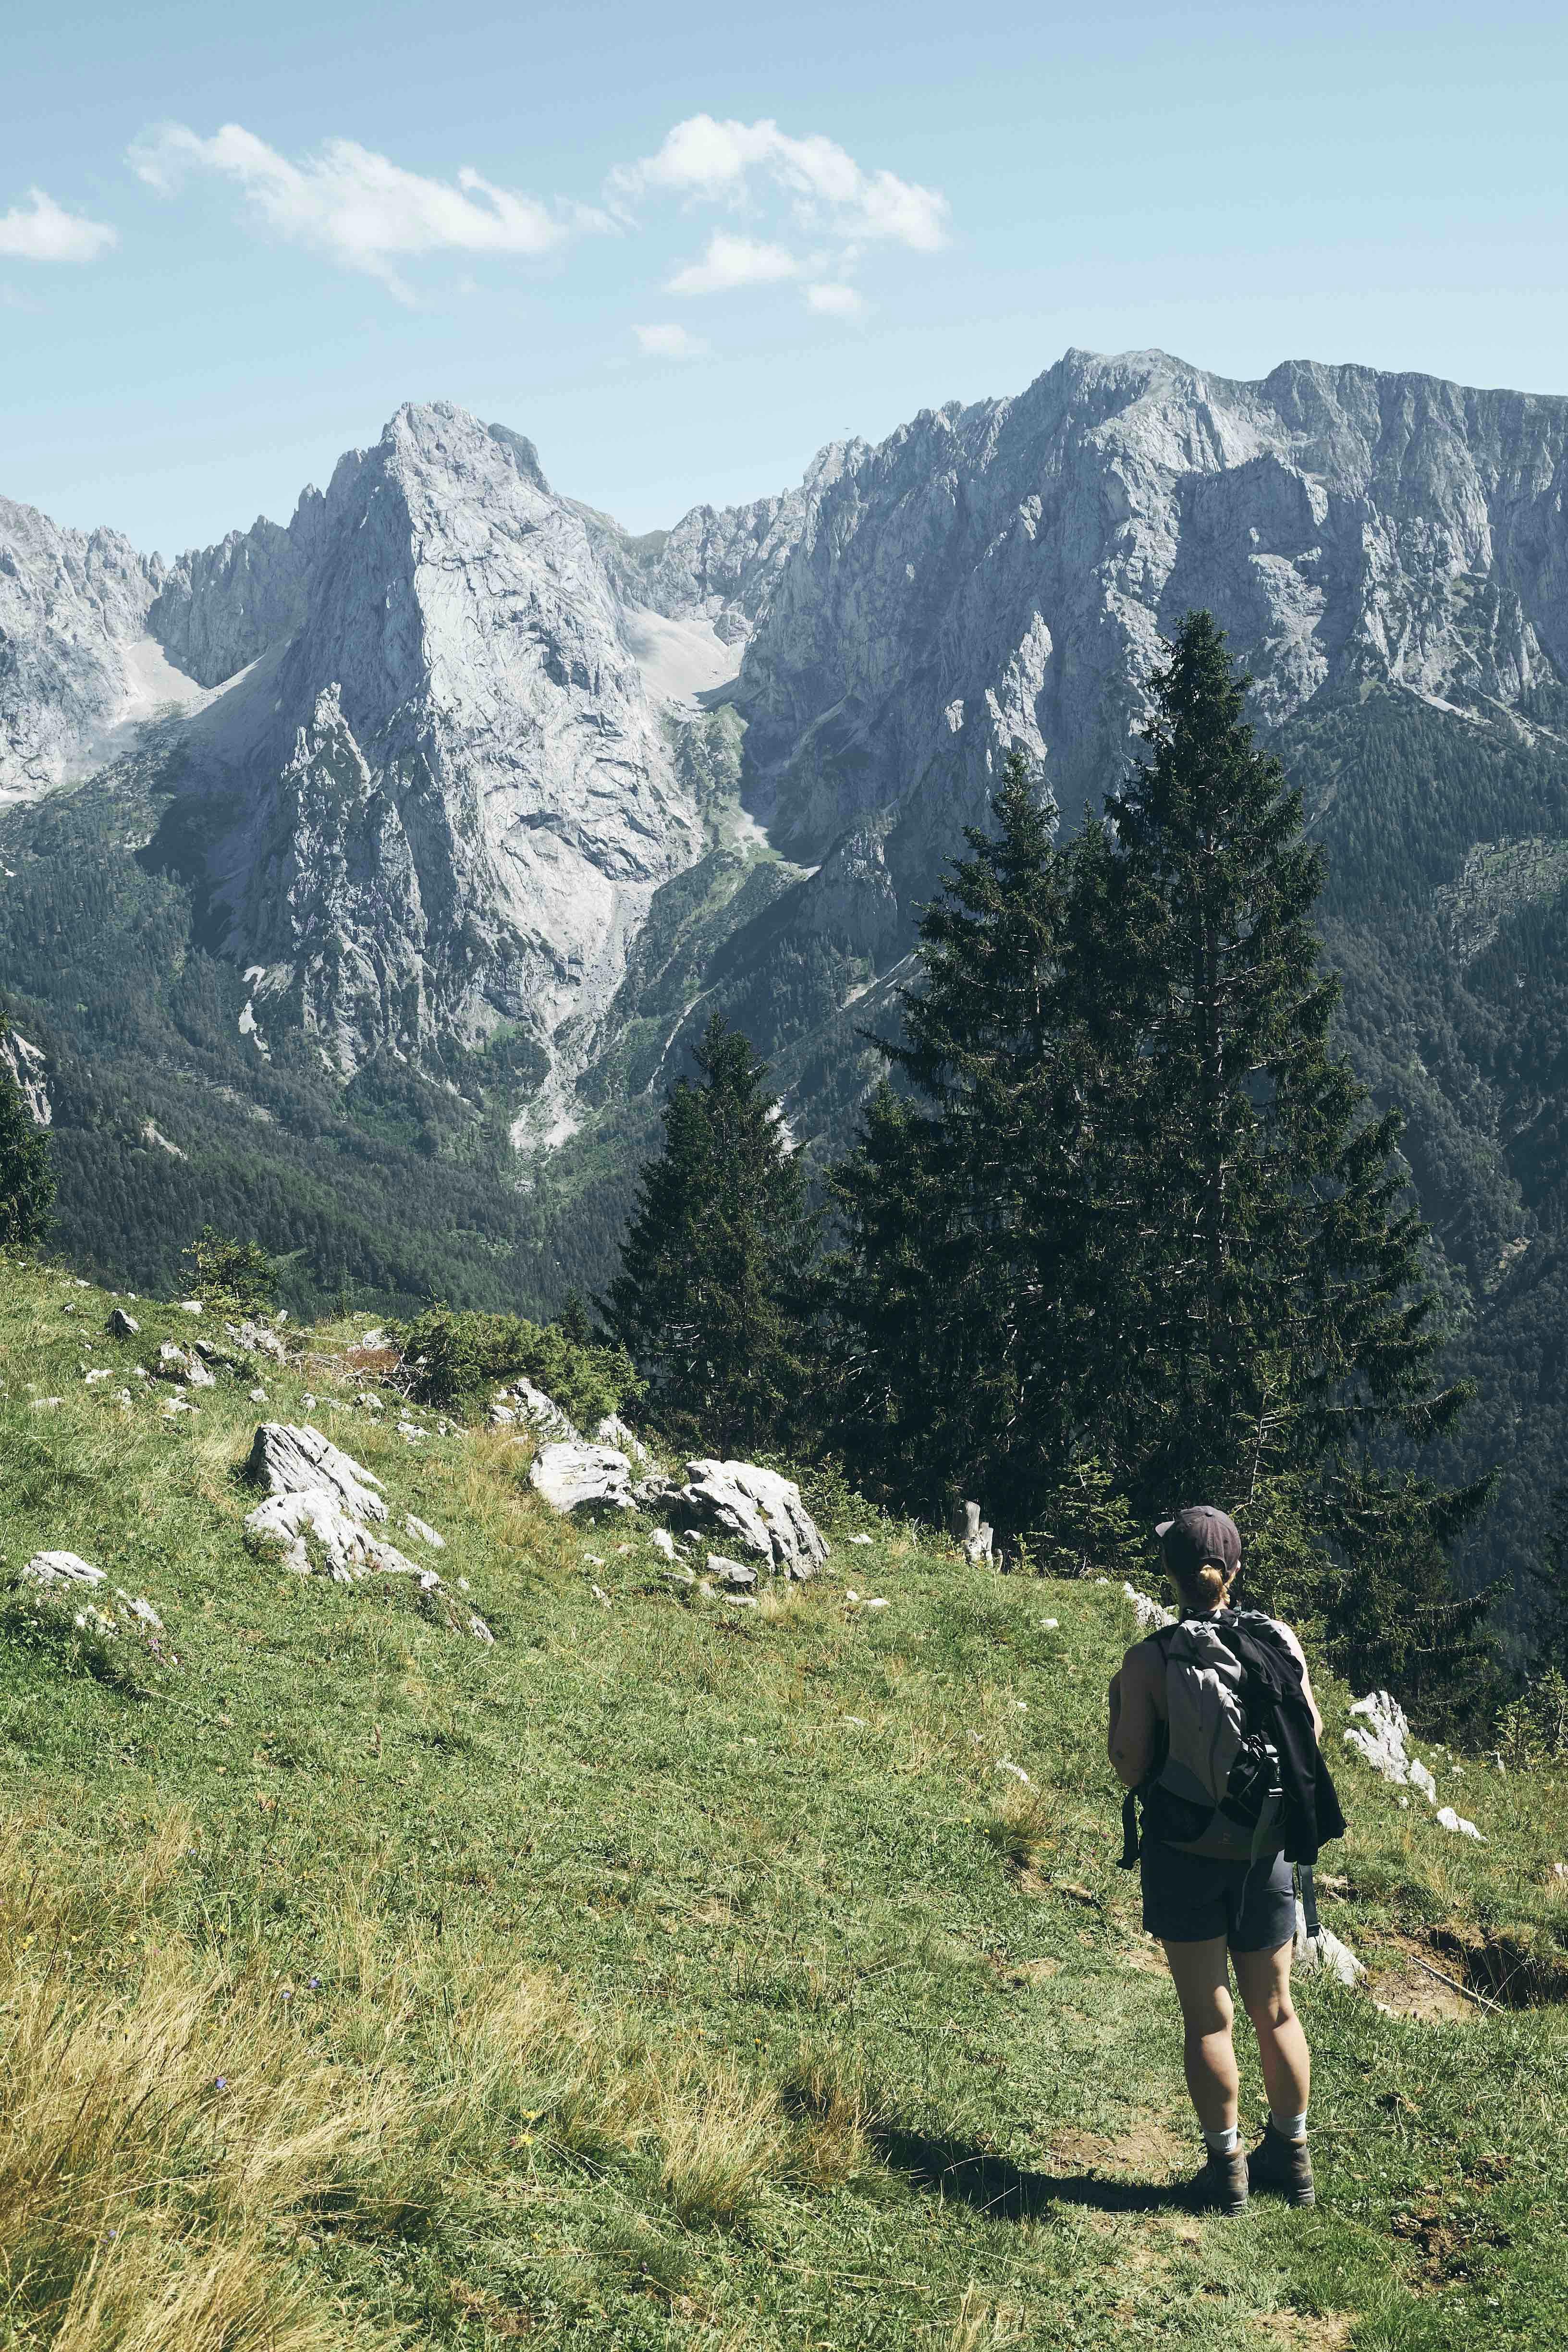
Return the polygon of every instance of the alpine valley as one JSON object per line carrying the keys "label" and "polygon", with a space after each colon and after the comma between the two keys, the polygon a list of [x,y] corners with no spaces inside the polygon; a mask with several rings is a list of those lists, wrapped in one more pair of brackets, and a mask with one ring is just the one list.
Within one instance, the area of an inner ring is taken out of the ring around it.
{"label": "alpine valley", "polygon": [[825,1157],[846,1144],[874,1064],[862,1033],[890,1024],[921,906],[1015,747],[1037,762],[1069,828],[1124,774],[1163,635],[1189,607],[1209,607],[1257,681],[1253,715],[1298,784],[1330,859],[1322,929],[1344,983],[1343,1035],[1374,1093],[1409,1114],[1405,1148],[1453,1306],[1456,1359],[1480,1388],[1448,1469],[1506,1464],[1485,1548],[1516,1574],[1547,1542],[1568,1406],[1568,401],[1304,362],[1234,383],[1154,352],[1104,358],[1071,351],[1019,396],[923,411],[884,442],[825,448],[797,488],[638,538],[551,487],[528,440],[444,404],[405,407],[281,526],[265,520],[174,563],[0,502],[0,968],[36,1102],[54,1126],[63,1244],[84,1273],[167,1290],[183,1244],[206,1221],[286,1255],[290,1298],[545,1307],[604,1286],[637,1163],[698,1027],[720,1010],[772,1061],[795,1143]]}

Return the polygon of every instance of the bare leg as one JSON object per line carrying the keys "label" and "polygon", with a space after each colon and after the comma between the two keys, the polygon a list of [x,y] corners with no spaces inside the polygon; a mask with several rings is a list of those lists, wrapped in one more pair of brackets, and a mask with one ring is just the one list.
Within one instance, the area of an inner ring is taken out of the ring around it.
{"label": "bare leg", "polygon": [[1258,2038],[1261,2065],[1271,2111],[1281,2117],[1305,2113],[1310,2098],[1310,2063],[1308,2043],[1291,1999],[1289,1982],[1293,1946],[1288,1942],[1276,1950],[1232,1954],[1238,1990]]}
{"label": "bare leg", "polygon": [[1232,2039],[1233,2008],[1229,1988],[1226,1943],[1224,1937],[1194,1942],[1166,1942],[1163,1948],[1182,2007],[1184,2031],[1184,2054],[1187,2086],[1203,2129],[1222,2130],[1237,2125],[1239,2078]]}

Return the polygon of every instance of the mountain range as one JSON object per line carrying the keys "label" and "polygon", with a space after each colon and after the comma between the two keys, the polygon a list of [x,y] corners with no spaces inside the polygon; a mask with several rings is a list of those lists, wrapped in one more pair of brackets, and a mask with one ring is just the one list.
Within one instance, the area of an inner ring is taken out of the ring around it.
{"label": "mountain range", "polygon": [[596,1288],[666,1083],[710,1009],[742,1024],[776,1067],[795,1142],[826,1153],[845,1141],[925,902],[1014,747],[1036,761],[1069,827],[1123,776],[1163,636],[1189,607],[1211,609],[1255,677],[1254,715],[1301,790],[1330,860],[1324,935],[1345,982],[1343,1032],[1374,1092],[1410,1113],[1407,1150],[1479,1403],[1456,1466],[1502,1452],[1510,1475],[1488,1541],[1514,1572],[1547,1541],[1555,1455],[1568,1432],[1564,1143],[1568,1129],[1568,401],[1304,362],[1236,383],[1158,353],[1068,353],[1018,396],[924,411],[884,441],[826,447],[795,489],[638,537],[552,487],[529,440],[444,404],[405,406],[281,525],[264,520],[173,562],[0,502],[0,981],[47,1061],[67,1238],[104,1273],[155,1285],[203,1217],[245,1227],[289,1257],[298,1292],[549,1305],[572,1282]]}

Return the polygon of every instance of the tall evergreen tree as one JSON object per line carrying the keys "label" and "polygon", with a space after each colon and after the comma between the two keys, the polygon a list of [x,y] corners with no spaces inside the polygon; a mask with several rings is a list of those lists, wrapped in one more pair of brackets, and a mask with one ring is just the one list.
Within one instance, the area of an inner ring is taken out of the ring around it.
{"label": "tall evergreen tree", "polygon": [[[13,1071],[0,1061],[0,1246],[33,1247],[45,1239],[52,1226],[55,1181],[47,1130],[35,1127]],[[10,1034],[10,1023],[0,1006],[0,1040]]]}
{"label": "tall evergreen tree", "polygon": [[787,1442],[809,1424],[816,1400],[806,1333],[812,1312],[817,1221],[807,1210],[805,1175],[782,1123],[779,1104],[746,1037],[714,1015],[694,1054],[700,1083],[679,1079],[666,1103],[664,1150],[642,1167],[635,1214],[623,1243],[621,1270],[598,1305],[649,1383],[651,1409],[672,1436],[709,1447],[748,1451]]}
{"label": "tall evergreen tree", "polygon": [[1331,1036],[1338,984],[1321,968],[1312,918],[1324,871],[1278,761],[1256,748],[1221,631],[1201,613],[1184,621],[1152,690],[1145,757],[1070,847],[1053,846],[1049,816],[1021,761],[1010,762],[993,814],[921,924],[922,986],[904,996],[905,1041],[882,1049],[914,1099],[879,1095],[836,1187],[846,1236],[836,1286],[855,1447],[868,1460],[880,1437],[909,1500],[928,1504],[932,1478],[949,1468],[1010,1532],[1047,1512],[1053,1486],[1086,1463],[1142,1516],[1205,1496],[1278,1541],[1283,1524],[1310,1531],[1293,1589],[1321,1600],[1352,1656],[1370,1655],[1369,1601],[1418,1614],[1425,1687],[1436,1694],[1446,1653],[1461,1661],[1487,1604],[1458,1601],[1447,1575],[1445,1549],[1486,1503],[1489,1480],[1448,1495],[1384,1465],[1449,1427],[1468,1394],[1437,1376],[1444,1335],[1424,1265],[1426,1229],[1407,1201],[1396,1111],[1380,1117]]}
{"label": "tall evergreen tree", "polygon": [[1065,1096],[1056,969],[1066,866],[1052,844],[1057,812],[1021,754],[1012,754],[992,802],[994,831],[966,830],[968,849],[921,923],[922,987],[900,992],[904,1040],[877,1042],[906,1090],[884,1084],[871,1101],[858,1150],[831,1180],[845,1244],[830,1269],[840,1349],[840,1437],[862,1481],[935,1509],[947,1486],[983,1495],[994,1519],[1010,1533],[1027,1524],[1054,1483],[1069,1434],[1074,1222],[1069,1211],[1071,1111]]}
{"label": "tall evergreen tree", "polygon": [[1339,986],[1322,969],[1311,914],[1323,880],[1322,854],[1302,839],[1300,804],[1276,759],[1256,748],[1221,631],[1201,612],[1187,617],[1153,686],[1146,758],[1075,846],[1062,963],[1063,1020],[1088,1040],[1084,1061],[1108,1079],[1089,1173],[1093,1220],[1103,1233],[1102,1297],[1084,1369],[1084,1424],[1132,1496],[1150,1506],[1208,1490],[1243,1502],[1262,1478],[1304,1467],[1392,1427],[1420,1443],[1450,1425],[1468,1393],[1435,1379],[1444,1335],[1424,1270],[1425,1226],[1405,1195],[1397,1111],[1379,1117],[1330,1033]]}

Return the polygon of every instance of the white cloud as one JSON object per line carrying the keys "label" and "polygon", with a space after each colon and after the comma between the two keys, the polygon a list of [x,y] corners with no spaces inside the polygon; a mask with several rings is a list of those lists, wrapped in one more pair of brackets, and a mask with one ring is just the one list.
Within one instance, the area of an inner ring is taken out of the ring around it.
{"label": "white cloud", "polygon": [[679,270],[667,283],[667,290],[680,295],[698,295],[735,290],[742,287],[776,283],[798,276],[800,266],[793,255],[782,247],[717,230],[710,236],[701,259]]}
{"label": "white cloud", "polygon": [[626,202],[658,190],[700,200],[739,202],[750,194],[753,175],[763,174],[789,195],[799,219],[851,238],[894,241],[919,252],[934,252],[948,244],[949,206],[943,195],[883,170],[867,173],[843,148],[821,134],[792,138],[768,118],[751,124],[700,114],[675,125],[656,154],[611,173],[610,194]]}
{"label": "white cloud", "polygon": [[813,311],[830,317],[849,318],[859,316],[865,309],[864,299],[853,287],[839,283],[812,283],[805,289],[805,301]]}
{"label": "white cloud", "polygon": [[128,158],[140,177],[162,194],[172,195],[190,171],[215,172],[237,183],[262,220],[278,234],[322,249],[345,267],[367,271],[404,296],[392,265],[395,257],[442,251],[533,256],[557,246],[567,232],[538,200],[494,185],[469,166],[458,171],[456,184],[414,173],[348,139],[328,140],[315,156],[295,164],[238,124],[227,124],[208,140],[174,122],[132,145]]}
{"label": "white cloud", "polygon": [[116,246],[119,236],[113,227],[66,211],[36,185],[28,191],[28,210],[18,205],[0,215],[0,256],[46,262],[87,263]]}
{"label": "white cloud", "polygon": [[645,356],[678,361],[694,360],[707,355],[710,347],[705,341],[689,333],[683,326],[672,322],[635,325],[633,331],[640,351]]}

